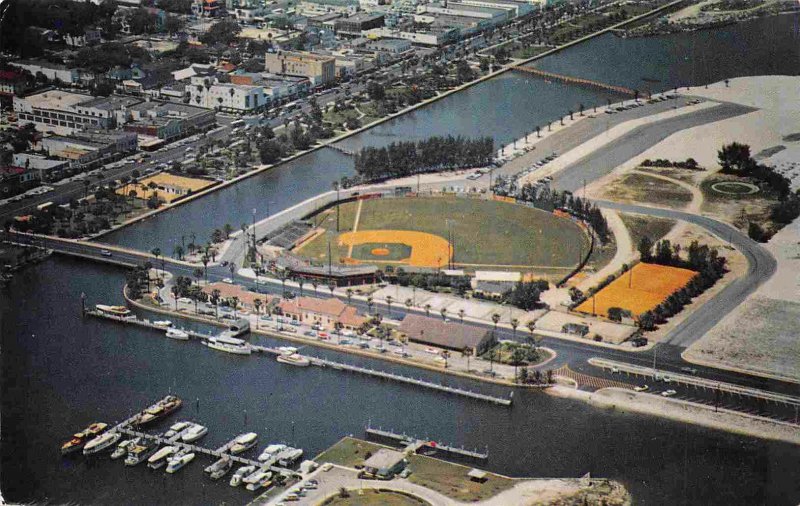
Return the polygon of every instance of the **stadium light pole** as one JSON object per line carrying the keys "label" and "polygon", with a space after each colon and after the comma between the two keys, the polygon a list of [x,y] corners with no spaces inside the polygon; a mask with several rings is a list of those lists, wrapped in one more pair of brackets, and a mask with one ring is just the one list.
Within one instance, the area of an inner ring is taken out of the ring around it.
{"label": "stadium light pole", "polygon": [[334,180],[333,187],[338,195],[336,199],[337,203],[336,210],[336,228],[337,234],[340,230],[340,206],[338,205],[340,194],[340,186],[338,182]]}

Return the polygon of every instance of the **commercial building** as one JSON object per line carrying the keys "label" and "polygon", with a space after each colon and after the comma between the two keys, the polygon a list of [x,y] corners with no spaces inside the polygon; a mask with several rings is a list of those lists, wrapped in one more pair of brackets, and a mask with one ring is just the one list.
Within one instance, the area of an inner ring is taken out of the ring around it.
{"label": "commercial building", "polygon": [[360,12],[356,14],[345,18],[337,19],[334,24],[334,30],[339,35],[357,37],[361,36],[362,31],[384,26],[384,15],[381,13],[372,13]]}
{"label": "commercial building", "polygon": [[461,323],[445,321],[439,318],[428,317],[414,314],[407,314],[397,329],[406,336],[409,341],[456,351],[470,350],[473,355],[480,355],[489,349],[495,341],[491,330],[475,326],[466,325]]}
{"label": "commercial building", "polygon": [[408,40],[414,45],[438,47],[454,41],[458,39],[460,32],[458,28],[446,27],[431,27],[414,31],[384,27],[363,31],[363,36],[378,38],[382,37]]}
{"label": "commercial building", "polygon": [[0,199],[11,197],[38,185],[38,171],[30,170],[23,167],[11,166],[0,166]]}
{"label": "commercial building", "polygon": [[452,1],[439,4],[430,4],[418,6],[417,14],[429,13],[427,14],[436,14],[474,18],[485,20],[495,25],[511,19],[513,16],[509,10],[497,8],[485,7],[474,5],[469,5]]}
{"label": "commercial building", "polygon": [[154,195],[161,201],[168,202],[172,202],[191,194],[202,190],[217,183],[212,181],[196,178],[191,178],[165,173],[160,173],[153,176],[140,180],[138,185],[134,185],[130,187],[130,191],[136,192],[136,197],[142,199],[146,199]]}
{"label": "commercial building", "polygon": [[280,51],[273,53],[267,53],[265,57],[265,70],[273,74],[305,77],[311,80],[314,85],[318,85],[330,83],[335,81],[335,58],[328,56],[323,56],[305,52],[285,51]]}
{"label": "commercial building", "polygon": [[266,314],[267,310],[279,299],[271,295],[257,293],[247,290],[241,286],[218,282],[207,284],[201,290],[209,296],[217,289],[221,301],[232,299],[234,297],[238,298],[239,307],[251,311],[255,311],[256,305],[256,300],[262,301],[261,302],[259,311]]}
{"label": "commercial building", "polygon": [[14,153],[12,160],[12,165],[16,167],[23,167],[29,170],[38,172],[38,179],[41,181],[54,181],[60,179],[70,167],[69,161],[61,159],[57,159],[32,152]]}
{"label": "commercial building", "polygon": [[348,305],[336,298],[323,299],[310,297],[299,297],[293,300],[285,300],[277,305],[284,316],[306,324],[319,325],[328,330],[334,330],[337,324],[348,330],[359,330],[369,319],[359,315],[356,308]]}
{"label": "commercial building", "polygon": [[21,73],[13,71],[0,71],[0,95],[10,96],[21,95],[28,89],[27,80],[25,76]]}
{"label": "commercial building", "polygon": [[96,98],[86,94],[51,89],[23,97],[14,97],[13,107],[21,124],[33,123],[38,131],[68,135],[82,129],[111,129],[127,120],[127,108],[142,101],[136,98],[121,96],[102,97]]}
{"label": "commercial building", "polygon": [[410,41],[402,39],[388,39],[370,40],[362,47],[370,51],[385,53],[396,57],[412,50],[412,45]]}
{"label": "commercial building", "polygon": [[191,78],[191,84],[187,87],[190,97],[190,103],[204,108],[236,113],[260,111],[266,109],[269,104],[269,98],[265,93],[263,87],[259,86],[229,83],[223,83],[209,77],[196,76]]}
{"label": "commercial building", "polygon": [[28,71],[35,76],[40,73],[50,81],[54,81],[58,80],[68,84],[78,83],[80,76],[78,69],[69,68],[64,65],[56,64],[41,60],[22,60],[8,63],[12,66]]}
{"label": "commercial building", "polygon": [[116,160],[136,151],[138,144],[137,136],[129,132],[106,132],[94,131],[76,132],[68,136],[54,135],[43,138],[40,143],[42,149],[48,156],[68,160],[72,169],[79,170],[85,170],[97,167]]}
{"label": "commercial building", "polygon": [[359,4],[358,0],[302,0],[296,7],[297,14],[308,17],[318,16],[330,13],[338,13],[346,15],[355,14],[359,9]]}

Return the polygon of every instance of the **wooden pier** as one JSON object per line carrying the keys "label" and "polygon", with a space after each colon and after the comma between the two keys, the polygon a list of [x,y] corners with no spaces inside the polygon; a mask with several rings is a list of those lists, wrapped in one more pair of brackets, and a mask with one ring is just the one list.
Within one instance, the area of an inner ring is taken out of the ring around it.
{"label": "wooden pier", "polygon": [[[395,381],[460,396],[504,406],[512,406],[512,398],[499,397],[445,385],[421,379],[414,378],[385,371],[377,370],[310,356],[306,356],[313,365],[320,367],[330,367],[337,370],[348,371],[382,379]],[[126,324],[136,325],[166,332],[168,327],[158,326],[148,320],[142,320],[132,316],[124,317],[116,316],[93,310],[85,311],[92,316],[120,322]],[[281,349],[258,345],[249,345],[254,353],[268,353],[276,356],[284,353]],[[191,339],[206,340],[212,336],[208,334],[204,334],[189,330],[181,329],[188,333]]]}
{"label": "wooden pier", "polygon": [[384,430],[381,428],[374,428],[369,425],[365,428],[366,434],[371,437],[386,440],[390,440],[404,447],[404,451],[417,454],[419,450],[426,448],[438,452],[445,453],[477,460],[488,460],[488,450],[482,453],[477,450],[467,450],[463,446],[459,448],[425,439],[420,439],[416,437],[403,434],[396,433],[390,430]]}
{"label": "wooden pier", "polygon": [[343,147],[336,144],[327,144],[326,147],[327,147],[334,150],[346,155],[351,156],[355,156],[356,152],[352,150]]}
{"label": "wooden pier", "polygon": [[637,92],[629,88],[591,80],[558,74],[538,69],[533,67],[517,66],[513,70],[524,72],[546,80],[558,81],[560,82],[609,91],[623,95],[636,96]]}

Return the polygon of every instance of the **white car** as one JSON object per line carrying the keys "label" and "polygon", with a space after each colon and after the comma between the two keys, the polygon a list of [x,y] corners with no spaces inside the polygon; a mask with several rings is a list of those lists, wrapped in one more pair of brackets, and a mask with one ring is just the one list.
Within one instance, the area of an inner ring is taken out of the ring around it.
{"label": "white car", "polygon": [[636,386],[634,389],[635,392],[645,392],[649,390],[649,386],[647,385],[643,385],[639,386]]}
{"label": "white car", "polygon": [[230,278],[223,278],[222,281],[223,283],[232,284],[233,284],[233,280]]}
{"label": "white car", "polygon": [[674,390],[670,390],[667,390],[661,393],[661,396],[666,397],[670,397],[675,395],[678,393]]}

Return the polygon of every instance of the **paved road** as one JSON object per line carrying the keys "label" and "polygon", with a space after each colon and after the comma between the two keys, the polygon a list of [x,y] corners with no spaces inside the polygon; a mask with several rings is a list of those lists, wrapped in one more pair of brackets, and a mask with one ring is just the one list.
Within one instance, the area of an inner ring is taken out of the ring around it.
{"label": "paved road", "polygon": [[604,201],[594,201],[601,207],[626,212],[630,212],[665,218],[678,219],[701,226],[716,236],[727,241],[747,258],[748,266],[747,273],[730,284],[711,300],[705,303],[701,309],[693,313],[670,333],[665,342],[671,345],[686,348],[700,338],[774,274],[777,264],[770,252],[733,227],[707,217],[674,210]]}
{"label": "paved road", "polygon": [[741,115],[756,110],[744,106],[728,103],[722,103],[714,107],[640,126],[587,155],[557,173],[552,184],[555,189],[576,192],[583,186],[584,181],[589,182],[596,180],[675,133],[693,127]]}

